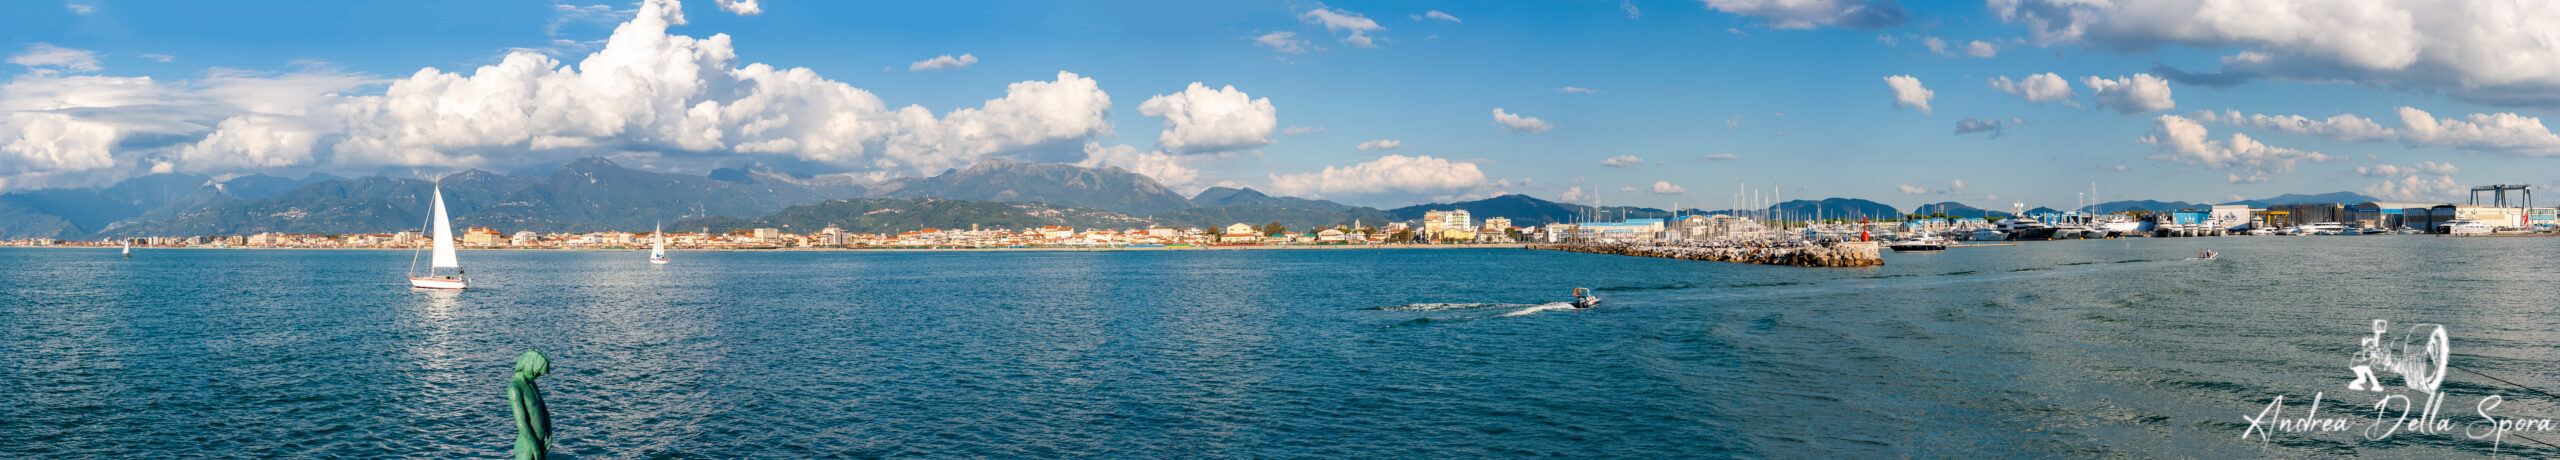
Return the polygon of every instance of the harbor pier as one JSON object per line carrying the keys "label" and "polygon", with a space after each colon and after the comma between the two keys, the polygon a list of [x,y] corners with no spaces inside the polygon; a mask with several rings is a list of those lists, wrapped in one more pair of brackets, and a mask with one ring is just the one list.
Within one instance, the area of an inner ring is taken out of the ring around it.
{"label": "harbor pier", "polygon": [[1810,267],[1848,267],[1879,266],[1883,264],[1878,242],[1790,243],[1694,243],[1684,244],[1662,243],[1632,244],[1549,244],[1529,245],[1528,249],[1535,249],[1691,260]]}

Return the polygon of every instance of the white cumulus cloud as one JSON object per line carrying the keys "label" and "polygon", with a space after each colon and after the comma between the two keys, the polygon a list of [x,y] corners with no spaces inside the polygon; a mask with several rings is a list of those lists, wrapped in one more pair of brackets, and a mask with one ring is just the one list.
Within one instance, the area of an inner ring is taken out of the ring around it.
{"label": "white cumulus cloud", "polygon": [[1908,20],[1909,13],[1893,0],[1702,0],[1707,8],[1728,13],[1758,18],[1779,29],[1808,29],[1822,25],[1861,29],[1876,29],[1896,26]]}
{"label": "white cumulus cloud", "polygon": [[1685,188],[1671,184],[1666,181],[1658,181],[1651,186],[1652,193],[1659,195],[1684,195],[1687,191]]}
{"label": "white cumulus cloud", "polygon": [[1907,184],[1897,185],[1897,189],[1900,193],[1907,194],[1927,194],[1930,192],[1923,188],[1914,186]]}
{"label": "white cumulus cloud", "polygon": [[1397,140],[1385,139],[1379,139],[1359,143],[1356,148],[1363,151],[1372,150],[1388,150],[1400,148],[1401,142]]}
{"label": "white cumulus cloud", "polygon": [[1601,92],[1597,90],[1572,86],[1566,86],[1559,89],[1559,93],[1568,94],[1595,94]]}
{"label": "white cumulus cloud", "polygon": [[1898,75],[1883,78],[1893,93],[1895,105],[1899,107],[1914,107],[1924,114],[1932,113],[1928,102],[1934,97],[1934,92],[1924,87],[1922,83],[1917,79],[1908,75]]}
{"label": "white cumulus cloud", "polygon": [[1368,195],[1397,192],[1424,195],[1444,194],[1491,185],[1492,181],[1474,164],[1424,156],[1388,155],[1347,167],[1326,167],[1323,171],[1288,175],[1271,174],[1270,179],[1275,190],[1286,195],[1319,197],[1329,195]]}
{"label": "white cumulus cloud", "polygon": [[2164,151],[2152,159],[2205,166],[2229,171],[2229,182],[2240,183],[2262,182],[2270,176],[2294,172],[2296,164],[2306,161],[2315,162],[2332,161],[2340,158],[2315,152],[2271,146],[2258,142],[2243,134],[2235,133],[2227,140],[2212,140],[2206,127],[2190,119],[2175,115],[2161,115],[2156,118],[2153,132],[2138,141],[2158,147]]}
{"label": "white cumulus cloud", "polygon": [[1609,158],[1601,160],[1599,164],[1603,166],[1615,168],[1623,168],[1641,164],[1643,161],[1640,157],[1629,155]]}
{"label": "white cumulus cloud", "polygon": [[2100,77],[2086,77],[2083,81],[2093,92],[2097,106],[2103,108],[2113,108],[2124,114],[2138,114],[2175,108],[2171,90],[2165,80],[2148,74],[2137,74],[2130,77],[2121,77],[2112,80]]}
{"label": "white cumulus cloud", "polygon": [[1198,156],[1169,154],[1161,151],[1141,151],[1129,145],[1104,146],[1100,143],[1088,141],[1083,148],[1088,158],[1078,164],[1085,167],[1115,167],[1148,176],[1168,188],[1185,189],[1197,183],[1200,172],[1190,164],[1206,157]]}
{"label": "white cumulus cloud", "polygon": [[2005,76],[1996,77],[1988,81],[1990,86],[1997,90],[2017,96],[2031,103],[2062,102],[2077,108],[2077,104],[2070,100],[2076,96],[2068,80],[2049,72],[2031,75],[2014,81]]}
{"label": "white cumulus cloud", "polygon": [[1225,152],[1252,149],[1273,143],[1270,136],[1277,127],[1276,110],[1268,98],[1255,99],[1231,86],[1213,89],[1194,81],[1183,91],[1169,95],[1157,95],[1141,104],[1138,108],[1143,115],[1165,118],[1165,130],[1159,135],[1159,144],[1168,151],[1183,154]]}
{"label": "white cumulus cloud", "polygon": [[742,16],[751,16],[760,14],[762,12],[757,0],[716,0],[716,3],[720,9]]}
{"label": "white cumulus cloud", "polygon": [[[0,90],[0,190],[63,184],[154,169],[212,173],[281,166],[364,174],[387,166],[512,168],[555,163],[580,156],[640,151],[671,155],[781,155],[845,172],[929,174],[995,155],[1037,161],[1074,161],[1088,138],[1111,134],[1109,98],[1092,79],[1061,71],[1054,80],[1013,82],[998,99],[940,114],[919,106],[892,108],[870,92],[819,76],[814,70],[739,62],[727,36],[692,37],[667,33],[685,20],[674,0],[649,0],[616,28],[600,49],[572,64],[535,51],[514,51],[486,66],[453,73],[431,67],[387,80],[314,68],[275,74],[216,71],[203,79],[170,83],[144,78],[21,74]],[[80,60],[36,60],[54,68],[81,68]],[[357,87],[388,83],[378,95],[352,95]]]}
{"label": "white cumulus cloud", "polygon": [[1428,19],[1431,20],[1439,20],[1457,23],[1464,23],[1461,20],[1447,13],[1436,10],[1430,10],[1423,14],[1411,16],[1414,20],[1419,21]]}
{"label": "white cumulus cloud", "polygon": [[1495,123],[1501,130],[1517,133],[1542,133],[1552,129],[1553,125],[1538,118],[1509,113],[1501,108],[1496,108],[1491,112]]}
{"label": "white cumulus cloud", "polygon": [[2387,164],[2356,168],[2355,172],[2361,175],[2385,180],[2365,188],[2364,193],[2388,200],[2403,201],[2424,201],[2441,199],[2467,189],[2451,177],[2460,171],[2451,164],[2428,161],[2422,161],[2406,167]]}
{"label": "white cumulus cloud", "polygon": [[2077,44],[2118,51],[2143,51],[2170,44],[2205,50],[2236,49],[2211,76],[2219,78],[2277,78],[2302,81],[2352,81],[2374,87],[2443,93],[2464,100],[2498,105],[2548,107],[2560,104],[2560,44],[2548,25],[2560,22],[2560,3],[2523,1],[2370,0],[2366,1],[2282,0],[2096,1],[2088,0],[1990,0],[1987,8],[2001,20],[2027,28],[2034,42],[2045,45]]}
{"label": "white cumulus cloud", "polygon": [[956,58],[949,55],[941,55],[934,58],[912,63],[909,68],[910,72],[919,71],[955,69],[969,66],[979,62],[972,54],[964,54]]}
{"label": "white cumulus cloud", "polygon": [[2236,111],[2214,112],[2198,112],[2192,115],[2198,121],[2297,134],[2308,134],[2332,140],[2355,142],[2395,142],[2412,147],[2446,147],[2464,150],[2526,156],[2545,156],[2560,155],[2560,134],[2554,134],[2539,118],[2510,113],[2476,113],[2454,118],[2438,118],[2423,110],[2404,106],[2395,110],[2400,123],[2389,125],[2347,113],[2323,119],[2314,119],[2298,115],[2245,115]]}
{"label": "white cumulus cloud", "polygon": [[1996,44],[1977,40],[1968,43],[1964,49],[1964,54],[1969,57],[1980,58],[1991,58],[1996,56],[2000,50]]}

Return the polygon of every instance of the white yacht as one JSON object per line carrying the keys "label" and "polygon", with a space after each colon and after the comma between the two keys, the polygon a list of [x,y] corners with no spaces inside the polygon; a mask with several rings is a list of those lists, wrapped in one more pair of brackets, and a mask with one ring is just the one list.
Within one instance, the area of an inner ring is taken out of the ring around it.
{"label": "white yacht", "polygon": [[2446,233],[2453,235],[2483,235],[2493,233],[2495,228],[2480,221],[2464,219],[2451,221],[2446,224]]}
{"label": "white yacht", "polygon": [[2056,229],[2035,218],[2017,216],[2001,221],[1997,229],[2006,235],[2008,240],[2019,241],[2042,240],[2049,240],[2054,237]]}

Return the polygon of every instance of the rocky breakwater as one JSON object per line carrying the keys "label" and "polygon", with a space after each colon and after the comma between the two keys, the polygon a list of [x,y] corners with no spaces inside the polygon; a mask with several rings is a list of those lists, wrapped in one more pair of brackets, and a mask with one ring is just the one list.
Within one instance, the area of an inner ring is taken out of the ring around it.
{"label": "rocky breakwater", "polygon": [[1878,266],[1884,263],[1879,253],[1880,244],[1871,242],[1799,243],[1717,243],[1590,244],[1552,244],[1530,245],[1529,249],[1536,249],[1677,259],[1810,267],[1847,267]]}

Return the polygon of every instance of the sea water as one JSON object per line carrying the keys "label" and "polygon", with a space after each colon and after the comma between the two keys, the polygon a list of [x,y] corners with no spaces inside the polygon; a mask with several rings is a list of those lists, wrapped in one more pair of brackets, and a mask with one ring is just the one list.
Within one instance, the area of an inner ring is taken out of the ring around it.
{"label": "sea water", "polygon": [[[2392,322],[2387,344],[2402,345],[2404,326],[2435,323],[2450,335],[2453,372],[2442,378],[2437,416],[2458,428],[2493,394],[2497,418],[2560,419],[2560,401],[2482,375],[2549,392],[2560,387],[2560,239],[2357,236],[2066,241],[1887,255],[1887,266],[1851,269],[1777,267],[1509,249],[1048,252],[673,252],[674,264],[651,266],[644,251],[464,251],[473,289],[438,293],[405,287],[411,251],[136,249],[0,249],[0,457],[483,457],[504,455],[514,436],[503,391],[515,354],[530,348],[550,353],[553,372],[541,380],[556,426],[556,454],[569,458],[1018,457],[1863,457],[1977,454],[2002,457],[2559,456],[2560,433],[2517,431],[2497,441],[2409,429],[2373,439],[2366,427],[2404,420],[2390,398],[2428,399],[2386,371],[2387,393],[2346,389],[2373,319]],[[2316,394],[2322,419],[2347,418],[2355,432],[2258,432],[2251,425],[2281,395],[2279,418],[2305,417]],[[1608,301],[1587,311],[1564,305],[1574,287],[1591,287]]]}

